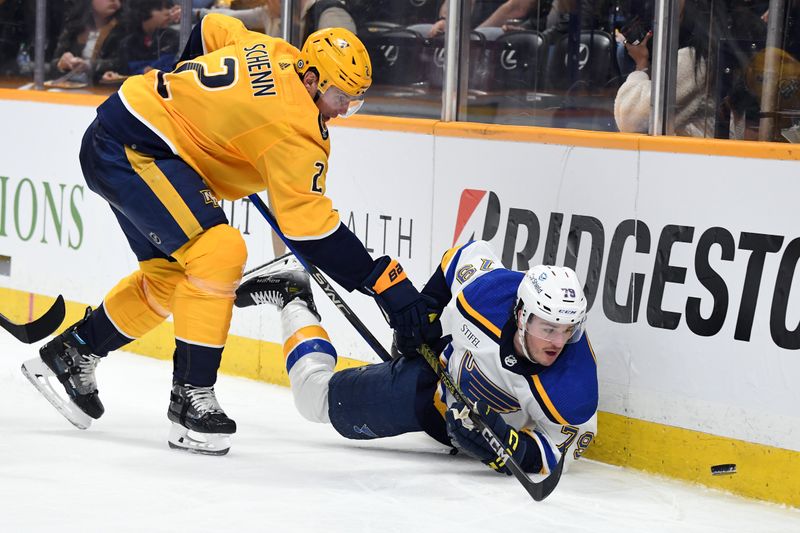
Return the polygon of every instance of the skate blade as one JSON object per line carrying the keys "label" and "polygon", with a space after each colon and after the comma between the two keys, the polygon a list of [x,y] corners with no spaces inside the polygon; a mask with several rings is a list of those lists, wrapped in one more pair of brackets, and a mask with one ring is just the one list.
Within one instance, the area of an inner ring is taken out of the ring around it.
{"label": "skate blade", "polygon": [[286,269],[304,270],[304,268],[300,262],[292,255],[286,257],[267,264],[257,269],[250,272],[241,280],[240,285],[252,279],[269,275],[281,271],[288,270]]}
{"label": "skate blade", "polygon": [[[63,387],[54,374],[40,358],[37,357],[24,362],[21,367],[21,371],[34,386],[58,411],[64,417],[77,428],[84,430],[91,426],[92,419],[67,397]],[[62,394],[52,385],[51,379],[55,380]]]}
{"label": "skate blade", "polygon": [[207,434],[191,431],[177,423],[173,423],[168,436],[168,443],[171,448],[198,454],[219,456],[227,454],[230,448],[230,435],[218,433],[214,434]]}

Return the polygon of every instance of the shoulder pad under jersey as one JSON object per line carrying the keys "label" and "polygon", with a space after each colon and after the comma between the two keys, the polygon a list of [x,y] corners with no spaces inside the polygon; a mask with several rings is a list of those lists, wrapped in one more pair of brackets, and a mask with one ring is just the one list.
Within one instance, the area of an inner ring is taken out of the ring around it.
{"label": "shoulder pad under jersey", "polygon": [[499,343],[503,326],[508,322],[512,314],[518,287],[524,274],[517,272],[499,268],[482,275],[457,294],[456,307],[461,314],[492,339]]}
{"label": "shoulder pad under jersey", "polygon": [[563,352],[553,365],[538,373],[529,377],[529,386],[540,408],[551,422],[563,425],[580,425],[590,419],[597,409],[598,403],[598,390],[596,358],[585,334],[578,342],[566,345]]}
{"label": "shoulder pad under jersey", "polygon": [[497,268],[502,268],[502,263],[486,241],[472,241],[462,246],[452,248],[443,255],[440,265],[441,270],[445,277],[446,282],[452,293],[454,294],[475,277]]}

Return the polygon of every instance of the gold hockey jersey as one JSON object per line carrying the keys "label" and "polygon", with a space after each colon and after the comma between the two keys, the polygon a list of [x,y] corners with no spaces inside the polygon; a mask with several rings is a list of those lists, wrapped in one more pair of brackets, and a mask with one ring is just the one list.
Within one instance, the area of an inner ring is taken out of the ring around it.
{"label": "gold hockey jersey", "polygon": [[99,108],[98,116],[105,129],[121,142],[146,153],[178,156],[197,171],[218,198],[233,200],[264,190],[268,191],[270,203],[283,232],[290,238],[298,240],[317,239],[332,234],[339,225],[339,217],[324,192],[330,147],[327,130],[316,106],[294,68],[300,51],[283,40],[247,30],[240,21],[223,15],[212,14],[205,17],[193,32],[183,58],[172,72],[153,71],[127,79],[118,92]]}

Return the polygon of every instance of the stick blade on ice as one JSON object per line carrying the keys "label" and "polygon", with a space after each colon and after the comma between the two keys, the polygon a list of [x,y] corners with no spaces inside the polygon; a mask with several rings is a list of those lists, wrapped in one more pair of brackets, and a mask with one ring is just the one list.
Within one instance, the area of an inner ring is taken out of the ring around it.
{"label": "stick blade on ice", "polygon": [[37,342],[53,334],[59,327],[63,321],[65,316],[65,305],[63,297],[59,295],[53,304],[43,315],[29,323],[17,324],[0,313],[0,326],[22,342],[29,344]]}

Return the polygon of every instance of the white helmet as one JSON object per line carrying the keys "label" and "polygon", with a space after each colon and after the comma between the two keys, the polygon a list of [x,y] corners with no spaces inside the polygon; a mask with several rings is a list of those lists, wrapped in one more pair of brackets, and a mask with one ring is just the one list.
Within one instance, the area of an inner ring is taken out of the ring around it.
{"label": "white helmet", "polygon": [[530,358],[524,341],[523,334],[533,315],[552,325],[574,325],[568,329],[570,335],[565,342],[570,343],[577,342],[583,334],[587,308],[587,303],[580,283],[575,272],[567,267],[539,265],[528,270],[518,288],[516,310],[522,312],[518,316],[518,328],[524,353]]}

